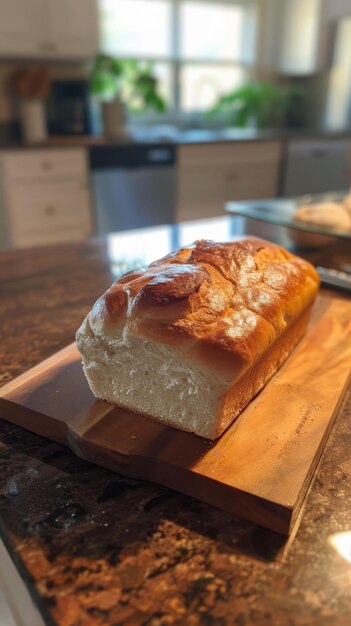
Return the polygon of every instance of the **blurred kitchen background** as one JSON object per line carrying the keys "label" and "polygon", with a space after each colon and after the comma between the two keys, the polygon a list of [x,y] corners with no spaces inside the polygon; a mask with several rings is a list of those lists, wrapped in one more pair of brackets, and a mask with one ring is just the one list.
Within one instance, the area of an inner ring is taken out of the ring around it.
{"label": "blurred kitchen background", "polygon": [[17,248],[79,240],[98,234],[190,221],[209,218],[224,215],[224,203],[349,189],[351,181],[351,1],[343,0],[0,0],[0,248]]}

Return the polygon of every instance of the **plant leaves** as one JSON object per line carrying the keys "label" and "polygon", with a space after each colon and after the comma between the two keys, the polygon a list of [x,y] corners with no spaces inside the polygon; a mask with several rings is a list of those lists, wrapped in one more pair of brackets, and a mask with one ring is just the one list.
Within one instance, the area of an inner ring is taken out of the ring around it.
{"label": "plant leaves", "polygon": [[225,113],[231,113],[235,125],[243,127],[253,123],[259,128],[282,124],[288,108],[289,98],[291,104],[291,89],[282,87],[268,83],[256,83],[252,82],[243,85],[221,96],[211,109],[208,114],[212,116]]}
{"label": "plant leaves", "polygon": [[153,73],[153,67],[151,62],[140,62],[133,59],[116,59],[100,52],[96,57],[90,77],[90,88],[93,94],[101,98],[112,97],[119,93],[129,107],[134,111],[138,110],[140,112],[149,109],[153,109],[163,113],[166,109],[166,104],[158,89],[158,82]]}

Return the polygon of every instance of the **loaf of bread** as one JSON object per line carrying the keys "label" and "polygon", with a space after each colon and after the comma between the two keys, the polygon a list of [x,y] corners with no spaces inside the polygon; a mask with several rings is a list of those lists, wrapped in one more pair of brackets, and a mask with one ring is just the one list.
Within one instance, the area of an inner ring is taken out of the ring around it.
{"label": "loaf of bread", "polygon": [[348,193],[343,200],[342,203],[344,207],[347,211],[350,217],[351,217],[351,193]]}
{"label": "loaf of bread", "polygon": [[215,439],[221,434],[280,367],[304,333],[319,284],[319,277],[312,265],[275,245],[258,239],[245,239],[237,242],[221,243],[201,240],[150,264],[147,268],[129,272],[120,278],[95,304],[77,333],[77,344],[82,356],[85,373],[93,395],[173,427],[189,431],[206,438]]}
{"label": "loaf of bread", "polygon": [[351,215],[346,205],[335,202],[324,202],[322,203],[315,203],[308,205],[299,207],[296,211],[294,218],[312,225],[322,226],[331,230],[342,231],[351,231]]}

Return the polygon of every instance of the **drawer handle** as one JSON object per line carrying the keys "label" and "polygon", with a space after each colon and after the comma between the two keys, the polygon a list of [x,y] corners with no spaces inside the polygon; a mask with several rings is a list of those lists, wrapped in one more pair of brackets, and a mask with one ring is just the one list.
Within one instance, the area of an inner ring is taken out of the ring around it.
{"label": "drawer handle", "polygon": [[53,52],[56,50],[56,46],[53,42],[47,41],[43,41],[39,43],[39,49],[48,52]]}
{"label": "drawer handle", "polygon": [[225,180],[228,182],[237,181],[238,179],[238,173],[236,172],[230,172],[225,175]]}
{"label": "drawer handle", "polygon": [[43,161],[42,164],[42,169],[45,171],[51,171],[53,166],[51,162],[47,161]]}
{"label": "drawer handle", "polygon": [[51,206],[46,206],[44,210],[46,215],[51,216],[55,214],[56,213],[56,209],[55,208]]}

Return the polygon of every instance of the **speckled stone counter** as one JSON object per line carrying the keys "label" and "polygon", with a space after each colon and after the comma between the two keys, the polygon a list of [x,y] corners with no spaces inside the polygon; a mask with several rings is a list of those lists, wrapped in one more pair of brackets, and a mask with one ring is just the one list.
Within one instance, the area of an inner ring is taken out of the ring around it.
{"label": "speckled stone counter", "polygon": [[[46,623],[58,626],[157,626],[180,625],[202,626],[247,625],[270,626],[349,625],[351,613],[351,540],[347,545],[343,533],[351,530],[351,393],[349,389],[337,418],[306,501],[298,528],[289,540],[187,497],[150,483],[128,479],[80,460],[64,447],[0,421],[0,533]],[[109,241],[96,241],[82,244],[0,254],[0,319],[2,340],[0,344],[1,380],[3,384],[72,341],[76,329],[92,302],[110,283],[116,268],[118,248]],[[344,550],[334,548],[336,537],[344,537]],[[345,248],[343,260],[351,256]]]}

